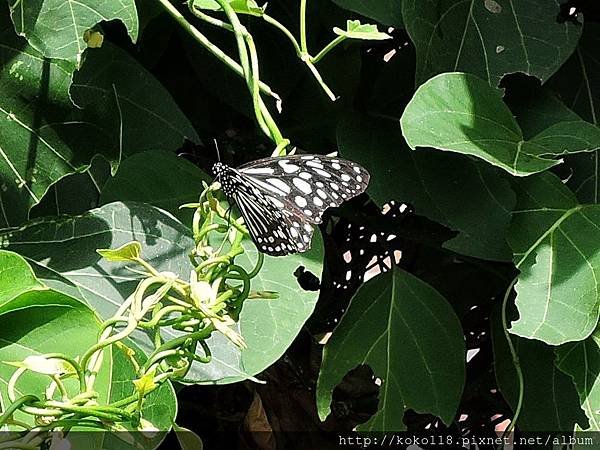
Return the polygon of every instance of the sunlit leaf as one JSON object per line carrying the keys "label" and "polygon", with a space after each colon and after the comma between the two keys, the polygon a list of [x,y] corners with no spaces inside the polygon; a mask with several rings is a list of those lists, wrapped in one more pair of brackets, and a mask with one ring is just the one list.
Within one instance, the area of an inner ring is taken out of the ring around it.
{"label": "sunlit leaf", "polygon": [[[255,0],[226,0],[235,12],[241,14],[247,14],[257,16],[262,16],[265,10],[266,5],[262,7],[259,7]],[[194,0],[193,4],[196,8],[215,11],[222,11],[222,8],[216,0]]]}
{"label": "sunlit leaf", "polygon": [[348,20],[347,25],[345,30],[335,27],[333,30],[335,34],[351,39],[368,40],[380,40],[391,39],[391,36],[385,33],[378,31],[377,25],[369,24],[362,24],[357,20]]}
{"label": "sunlit leaf", "polygon": [[47,58],[67,60],[77,66],[80,64],[82,55],[89,41],[90,34],[89,30],[102,21],[119,20],[124,24],[131,39],[135,42],[138,32],[138,21],[135,0],[105,0],[101,2],[90,0],[42,0],[31,3],[24,0],[9,0],[12,18],[16,31],[21,35],[26,37],[30,44]]}
{"label": "sunlit leaf", "polygon": [[517,194],[517,204],[513,213],[509,242],[513,250],[515,264],[521,272],[515,287],[517,294],[516,303],[520,317],[510,327],[511,333],[524,337],[538,339],[553,345],[585,339],[593,332],[597,325],[600,302],[600,205],[578,205],[574,194],[555,176],[548,173],[519,180],[514,184]]}
{"label": "sunlit leaf", "polygon": [[523,133],[512,114],[498,93],[483,80],[472,75],[463,73],[445,73],[432,78],[418,89],[404,111],[401,121],[404,136],[411,148],[428,146],[443,150],[475,156],[503,169],[513,175],[524,176],[543,171],[558,164],[562,160],[549,159],[546,155],[568,154],[592,151],[600,147],[600,129],[582,121],[575,121],[555,124],[528,140],[524,138]]}

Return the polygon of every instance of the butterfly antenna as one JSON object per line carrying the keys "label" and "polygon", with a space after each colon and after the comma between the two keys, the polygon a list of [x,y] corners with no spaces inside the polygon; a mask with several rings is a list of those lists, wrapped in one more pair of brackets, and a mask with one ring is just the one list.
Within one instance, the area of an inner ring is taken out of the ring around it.
{"label": "butterfly antenna", "polygon": [[218,162],[221,162],[221,157],[219,147],[216,138],[213,138],[213,142],[214,142],[217,154],[218,160]]}

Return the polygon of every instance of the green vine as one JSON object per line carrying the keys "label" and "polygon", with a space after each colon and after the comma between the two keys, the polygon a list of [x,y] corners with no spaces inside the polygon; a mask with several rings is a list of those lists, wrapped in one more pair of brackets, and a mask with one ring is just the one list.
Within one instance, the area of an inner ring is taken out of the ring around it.
{"label": "green vine", "polygon": [[[248,298],[273,298],[277,294],[270,292],[251,292],[251,281],[260,271],[264,259],[260,254],[256,265],[249,273],[234,261],[245,252],[242,242],[249,233],[239,219],[230,219],[227,211],[212,193],[221,187],[215,183],[205,187],[197,203],[181,206],[194,209],[192,228],[195,246],[190,256],[193,266],[188,280],[173,273],[156,270],[141,254],[141,245],[134,240],[116,249],[99,249],[98,253],[109,261],[130,263],[139,267],[143,276],[134,291],[111,317],[101,324],[98,340],[76,359],[57,353],[30,356],[21,361],[7,363],[17,367],[8,383],[7,392],[10,403],[0,417],[0,428],[10,426],[24,431],[0,436],[0,448],[36,448],[44,442],[50,432],[67,432],[74,427],[83,425],[103,430],[151,430],[155,427],[143,417],[143,408],[146,397],[167,381],[184,381],[193,362],[211,363],[211,350],[206,341],[215,332],[221,333],[239,348],[245,348],[245,341],[232,327],[238,319],[243,302]],[[96,378],[105,362],[105,350],[112,346],[123,351],[135,369],[134,394],[112,403],[103,404],[96,389]],[[50,379],[44,396],[20,395],[19,383],[27,372],[45,375]],[[136,354],[127,341],[136,330],[146,330],[153,338],[154,349],[147,357]],[[162,336],[165,328],[185,332],[180,337],[165,341]],[[14,416],[17,411],[33,417],[34,428]],[[77,390],[66,384],[69,379],[76,379]],[[220,243],[216,249],[213,242]]]}

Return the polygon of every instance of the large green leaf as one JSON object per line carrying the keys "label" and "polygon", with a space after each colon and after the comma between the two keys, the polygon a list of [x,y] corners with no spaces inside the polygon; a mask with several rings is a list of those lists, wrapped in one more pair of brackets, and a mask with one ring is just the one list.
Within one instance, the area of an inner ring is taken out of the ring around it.
{"label": "large green leaf", "polygon": [[556,349],[555,351],[557,359],[556,364],[562,371],[572,377],[577,391],[579,395],[580,405],[585,412],[589,422],[590,428],[587,428],[588,431],[600,431],[600,334],[598,329],[593,334],[585,340],[566,344]]}
{"label": "large green leaf", "polygon": [[396,27],[403,27],[401,10],[402,4],[402,0],[379,0],[375,2],[370,2],[363,0],[333,0],[337,5],[343,8],[357,13],[375,20],[383,24]]}
{"label": "large green leaf", "polygon": [[[584,411],[580,408],[578,396],[572,378],[556,367],[554,349],[542,342],[511,336],[519,361],[523,377],[523,398],[522,409],[516,425],[521,431],[538,432],[558,431],[569,432],[574,429],[576,423],[583,427],[587,427],[587,420]],[[499,307],[492,316],[492,338],[494,357],[494,368],[499,390],[512,408],[516,410],[519,394],[519,380],[501,323]]]}
{"label": "large green leaf", "polygon": [[68,60],[75,66],[79,66],[82,55],[87,46],[86,41],[86,32],[100,22],[118,19],[124,24],[132,40],[136,41],[138,32],[138,18],[134,0],[105,0],[100,2],[92,0],[40,0],[32,2],[25,0],[9,0],[13,22],[16,30],[20,35],[25,36],[31,45],[47,58]]}
{"label": "large green leaf", "polygon": [[[281,257],[265,256],[264,264],[259,274],[252,281],[252,289],[259,291],[276,291],[279,298],[270,300],[260,299],[250,299],[245,301],[239,321],[239,329],[248,347],[241,351],[221,335],[214,335],[211,341],[219,343],[219,357],[226,361],[228,365],[218,363],[198,368],[207,370],[202,378],[206,380],[217,380],[221,383],[230,383],[238,381],[261,372],[279,359],[291,344],[314,309],[320,293],[313,291],[306,291],[300,286],[295,274],[300,266],[321,278],[324,245],[317,229],[310,250],[304,253]],[[258,251],[250,239],[242,242],[246,252],[237,262],[248,270],[255,267]]]}
{"label": "large green leaf", "polygon": [[599,287],[600,271],[600,207],[596,205],[584,206],[578,205],[574,194],[554,175],[548,173],[515,181],[514,187],[517,193],[517,205],[513,213],[509,242],[513,250],[517,267],[521,271],[515,288],[517,292],[516,304],[519,312],[519,319],[512,323],[511,333],[528,338],[535,338],[554,345],[586,339],[596,327],[600,303]]}
{"label": "large green leaf", "polygon": [[401,119],[403,134],[411,148],[428,146],[443,150],[475,156],[501,168],[513,175],[524,176],[543,171],[561,162],[544,156],[593,151],[600,147],[600,130],[585,121],[572,121],[555,124],[528,140],[524,138],[523,133],[512,114],[500,97],[499,93],[478,77],[463,73],[446,73],[434,77],[421,86],[407,106]]}
{"label": "large green leaf", "polygon": [[430,286],[399,268],[394,268],[391,272],[379,275],[361,286],[324,349],[323,360],[317,386],[317,403],[320,419],[324,419],[329,414],[332,391],[348,371],[359,365],[369,365],[376,376],[382,380],[380,391],[380,410],[365,424],[359,428],[366,431],[398,431],[406,428],[402,420],[405,411],[409,408],[421,413],[430,413],[439,417],[448,425],[454,417],[461,397],[465,379],[465,346],[461,326],[451,307],[441,295]]}
{"label": "large green leaf", "polygon": [[46,288],[35,276],[31,268],[21,256],[15,253],[3,250],[0,250],[0,312],[4,305],[25,292],[33,290],[42,290]]}
{"label": "large green leaf", "polygon": [[[169,214],[148,205],[136,203],[112,203],[78,217],[57,219],[47,219],[27,226],[4,237],[9,249],[17,251],[34,264],[34,269],[47,285],[86,301],[105,318],[110,317],[126,297],[132,293],[138,280],[137,275],[126,268],[126,264],[102,260],[96,252],[97,248],[115,248],[133,240],[139,240],[143,247],[142,254],[157,270],[174,272],[187,279],[191,269],[188,256],[194,244],[189,230]],[[318,293],[302,290],[293,274],[300,265],[318,275],[321,271],[322,245],[317,237],[310,252],[283,258],[266,257],[264,266],[252,285],[253,290],[277,291],[280,298],[273,300],[248,300],[242,309],[239,328],[249,347],[242,353],[225,338],[217,333],[209,342],[213,355],[211,364],[205,365],[196,362],[188,375],[189,381],[214,382],[231,382],[245,379],[261,371],[278,359],[295,337],[313,309]],[[237,261],[249,271],[255,266],[256,250],[250,240],[244,244],[248,253]],[[143,348],[147,348],[148,342],[144,335],[137,335],[136,340]],[[177,334],[165,330],[165,338],[172,339]]]}
{"label": "large green leaf", "polygon": [[[584,137],[587,128],[595,135],[597,130],[592,123],[582,121],[581,117],[563,103],[562,99],[555,95],[547,88],[538,88],[531,92],[520,90],[510,93],[505,99],[514,114],[526,138],[529,138],[543,132],[548,129],[556,131],[560,127],[564,128],[570,140],[576,141]],[[565,159],[565,165],[572,169],[567,184],[575,193],[581,203],[598,203],[600,196],[600,187],[598,182],[600,178],[599,151],[568,155]],[[584,79],[579,85],[581,93],[588,92]],[[578,111],[584,115],[590,116],[580,105],[571,105],[578,107]],[[594,105],[594,98],[588,98],[586,105]],[[580,122],[574,127],[568,125],[574,122]],[[597,76],[600,83],[600,70]],[[560,91],[561,97],[564,91]],[[558,75],[562,75],[562,70]]]}
{"label": "large green leaf", "polygon": [[574,50],[581,32],[581,27],[570,22],[560,23],[556,19],[559,12],[558,2],[543,0],[521,0],[516,2],[509,0],[403,0],[402,13],[406,29],[417,49],[416,83],[420,84],[440,72],[459,71],[468,72],[479,76],[495,87],[505,74],[520,72],[535,76],[545,81],[562,65]]}
{"label": "large green leaf", "polygon": [[185,223],[191,223],[192,213],[190,209],[179,210],[180,205],[197,201],[199,194],[203,191],[202,180],[210,184],[211,178],[191,163],[173,153],[162,151],[149,151],[136,154],[125,160],[121,165],[116,175],[106,183],[102,191],[100,202],[104,204],[119,200],[136,201],[148,203],[168,211],[175,215]]}
{"label": "large green leaf", "polygon": [[125,51],[107,42],[101,49],[93,49],[88,52],[84,66],[74,77],[71,92],[74,102],[85,109],[86,117],[90,117],[96,123],[107,122],[107,106],[116,103],[118,107],[109,113],[117,117],[119,145],[125,155],[151,150],[176,150],[187,140],[198,143],[199,138],[192,125],[179,108],[170,94],[155,77]]}
{"label": "large green leaf", "polygon": [[505,240],[515,200],[514,195],[507,181],[503,180],[498,170],[462,156],[432,151],[411,151],[404,141],[397,123],[383,119],[377,119],[356,115],[349,116],[339,125],[337,134],[338,146],[342,155],[365,166],[372,175],[368,189],[370,196],[381,206],[391,200],[411,203],[415,208],[416,212],[460,232],[458,236],[444,243],[444,247],[460,253],[485,259],[511,261],[512,254]]}

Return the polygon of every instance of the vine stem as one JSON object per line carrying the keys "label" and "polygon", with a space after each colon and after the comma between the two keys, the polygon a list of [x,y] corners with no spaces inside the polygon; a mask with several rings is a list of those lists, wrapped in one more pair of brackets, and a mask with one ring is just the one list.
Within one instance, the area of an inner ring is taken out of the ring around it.
{"label": "vine stem", "polygon": [[[320,74],[314,64],[341,42],[347,38],[341,36],[333,41],[315,57],[312,57],[307,51],[303,51],[300,45],[292,33],[281,23],[274,18],[264,13],[261,17],[264,21],[281,31],[291,42],[297,55],[300,59],[309,69],[318,83],[329,98],[333,101],[337,100],[336,96],[325,82]],[[230,24],[204,13],[199,7],[194,5],[192,0],[188,4],[191,12],[197,17],[212,25],[235,33],[234,27]],[[254,46],[253,41],[250,43],[251,36],[243,26],[244,36],[248,44],[249,49]],[[280,156],[284,155],[278,149],[272,156]],[[257,72],[253,71],[256,78]],[[251,57],[254,52],[251,51]],[[283,147],[287,146],[287,142]]]}
{"label": "vine stem", "polygon": [[524,380],[518,355],[511,339],[508,329],[508,322],[506,312],[508,300],[517,281],[516,276],[508,287],[505,293],[502,304],[501,315],[503,331],[511,354],[513,363],[517,374],[519,386],[518,402],[513,414],[513,418],[508,426],[505,430],[502,436],[503,437],[513,431],[520,414],[522,408],[524,393]]}
{"label": "vine stem", "polygon": [[300,46],[302,54],[308,54],[307,42],[306,33],[306,14],[307,0],[301,0],[300,5]]}
{"label": "vine stem", "polygon": [[[185,18],[169,0],[157,0],[174,20],[199,43],[221,61],[228,66],[238,75],[243,78],[245,77],[243,67],[222,51],[219,47],[214,44],[195,27],[188,22]],[[268,85],[261,81],[259,83],[260,90],[267,95],[273,98],[278,102],[281,101],[280,96],[273,91]]]}
{"label": "vine stem", "polygon": [[217,0],[217,1],[225,13],[234,30],[243,72],[250,91],[252,95],[256,118],[263,132],[273,140],[278,145],[284,142],[290,143],[282,135],[266,106],[260,96],[259,83],[259,76],[258,57],[252,36],[241,23],[234,10],[227,0]]}
{"label": "vine stem", "polygon": [[347,39],[345,36],[338,36],[334,39],[326,46],[314,57],[311,58],[311,62],[316,64],[317,63],[323,58],[332,50]]}

